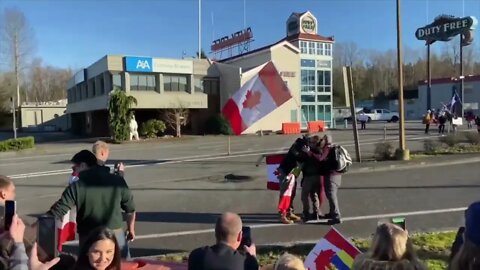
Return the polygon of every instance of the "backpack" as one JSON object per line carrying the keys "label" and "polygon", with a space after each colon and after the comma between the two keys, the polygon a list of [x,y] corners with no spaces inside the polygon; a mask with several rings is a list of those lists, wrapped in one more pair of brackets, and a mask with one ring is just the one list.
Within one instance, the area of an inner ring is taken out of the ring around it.
{"label": "backpack", "polygon": [[335,172],[343,173],[347,172],[349,168],[352,163],[352,159],[350,155],[347,150],[343,147],[339,145],[333,145],[333,148],[335,156],[335,161],[336,165],[334,168]]}

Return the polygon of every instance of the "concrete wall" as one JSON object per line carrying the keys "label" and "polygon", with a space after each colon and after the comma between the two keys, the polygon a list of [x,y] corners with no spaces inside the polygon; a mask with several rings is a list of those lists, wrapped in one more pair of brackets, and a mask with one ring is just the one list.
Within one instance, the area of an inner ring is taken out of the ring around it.
{"label": "concrete wall", "polygon": [[66,106],[50,107],[37,106],[25,107],[21,106],[21,125],[22,129],[27,129],[33,131],[64,131],[70,128],[70,123],[68,115],[65,114]]}
{"label": "concrete wall", "polygon": [[68,103],[67,109],[67,113],[74,113],[99,110],[104,110],[108,108],[108,96],[106,95],[101,95],[103,96],[98,96],[93,98],[85,99],[81,101],[69,104]]}
{"label": "concrete wall", "polygon": [[129,94],[136,98],[138,102],[138,105],[133,107],[139,109],[146,109],[153,108],[157,109],[178,108],[185,108],[200,109],[208,107],[208,95],[203,93],[195,93],[191,94],[184,92],[165,92],[162,94],[152,91],[130,91]]}

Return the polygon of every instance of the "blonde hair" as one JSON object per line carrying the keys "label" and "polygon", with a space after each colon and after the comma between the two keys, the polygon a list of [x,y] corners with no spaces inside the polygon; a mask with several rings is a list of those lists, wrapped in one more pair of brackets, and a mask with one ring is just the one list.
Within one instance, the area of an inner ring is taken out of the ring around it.
{"label": "blonde hair", "polygon": [[285,253],[276,262],[274,270],[305,270],[305,268],[303,262],[297,257],[291,254],[287,253]]}
{"label": "blonde hair", "polygon": [[0,175],[0,190],[2,190],[6,189],[13,183],[11,179],[9,177],[2,175]]}
{"label": "blonde hair", "polygon": [[449,266],[448,270],[473,270],[480,269],[480,247],[476,245],[468,239],[466,239],[459,251],[455,256]]}
{"label": "blonde hair", "polygon": [[100,150],[104,150],[108,151],[109,149],[109,147],[107,143],[103,141],[99,140],[93,144],[92,149],[93,154],[97,155],[100,151]]}

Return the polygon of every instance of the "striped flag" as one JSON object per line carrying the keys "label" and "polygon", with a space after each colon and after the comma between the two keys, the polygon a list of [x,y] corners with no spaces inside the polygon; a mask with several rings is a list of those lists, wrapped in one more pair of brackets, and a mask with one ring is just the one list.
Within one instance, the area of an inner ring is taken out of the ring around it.
{"label": "striped flag", "polygon": [[280,188],[278,177],[278,171],[277,171],[279,166],[283,160],[285,158],[286,154],[274,154],[272,155],[267,155],[266,157],[267,173],[267,189],[272,190],[279,190]]}
{"label": "striped flag", "polygon": [[307,270],[320,270],[331,269],[332,264],[337,270],[350,270],[353,264],[355,257],[361,253],[358,249],[341,234],[336,229],[332,227],[328,233],[317,243],[307,257],[304,264]]}
{"label": "striped flag", "polygon": [[[73,207],[71,210],[66,213],[62,220],[57,220],[58,243],[57,247],[60,252],[62,251],[62,247],[65,242],[75,240],[76,232],[76,208]],[[78,175],[74,170],[68,180],[69,185],[77,181],[78,179]]]}

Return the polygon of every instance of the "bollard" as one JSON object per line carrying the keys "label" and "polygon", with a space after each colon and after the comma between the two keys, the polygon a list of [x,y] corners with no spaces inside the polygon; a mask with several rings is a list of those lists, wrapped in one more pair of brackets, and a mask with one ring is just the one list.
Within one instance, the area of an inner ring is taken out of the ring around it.
{"label": "bollard", "polygon": [[387,127],[385,123],[384,128],[384,141],[388,140],[387,139]]}
{"label": "bollard", "polygon": [[263,129],[261,129],[260,132],[260,136],[263,137]]}
{"label": "bollard", "polygon": [[348,127],[348,120],[346,119],[344,119],[344,128],[347,129]]}

